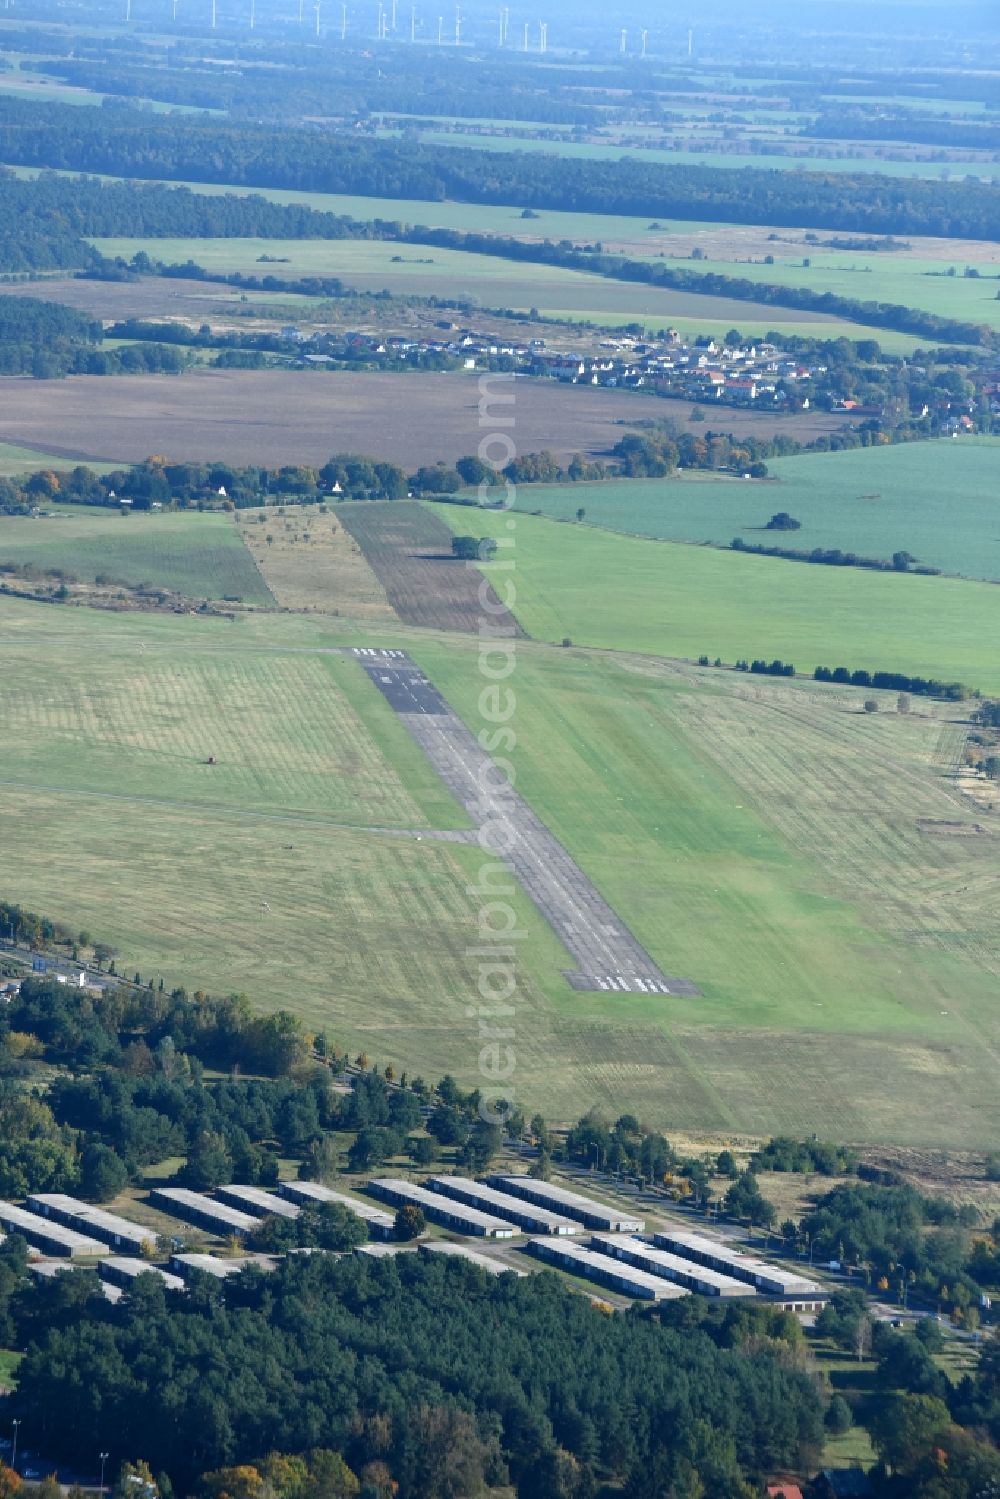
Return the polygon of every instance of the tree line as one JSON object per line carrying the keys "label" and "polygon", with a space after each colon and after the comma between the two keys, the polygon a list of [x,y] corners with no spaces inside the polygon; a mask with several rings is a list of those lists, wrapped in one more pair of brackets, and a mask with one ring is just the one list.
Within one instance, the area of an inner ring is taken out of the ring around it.
{"label": "tree line", "polygon": [[507,237],[441,229],[408,231],[406,238],[467,252],[591,272],[611,279],[635,282],[696,294],[813,311],[864,325],[887,328],[940,342],[992,346],[996,339],[987,324],[975,324],[903,305],[862,300],[808,287],[779,285],[716,272],[701,272],[688,266],[667,265],[655,259],[639,260],[605,254],[593,247],[577,248],[568,241],[529,242]]}
{"label": "tree line", "polygon": [[895,552],[891,559],[873,558],[836,548],[797,549],[759,543],[748,543],[741,537],[735,537],[730,543],[730,549],[738,552],[837,567],[853,567],[884,572],[909,572],[924,576],[940,576],[941,570],[926,564],[919,563],[904,551]]}
{"label": "tree line", "polygon": [[989,239],[1000,235],[1000,187],[985,183],[944,183],[927,179],[899,179],[868,173],[826,175],[747,168],[737,174],[722,168],[662,164],[627,158],[613,161],[562,157],[541,152],[497,153],[461,147],[444,151],[407,140],[374,139],[319,129],[311,132],[187,116],[167,119],[127,110],[86,110],[48,102],[42,106],[5,96],[0,102],[0,158],[13,164],[138,177],[291,188],[372,196],[498,203],[527,207],[795,226],[802,224],[868,233],[925,234]]}
{"label": "tree line", "polygon": [[894,672],[880,671],[870,672],[864,669],[851,670],[845,667],[830,668],[820,666],[815,669],[813,676],[815,681],[874,688],[921,696],[940,698],[947,701],[960,701],[969,695],[969,690],[961,683],[947,682]]}

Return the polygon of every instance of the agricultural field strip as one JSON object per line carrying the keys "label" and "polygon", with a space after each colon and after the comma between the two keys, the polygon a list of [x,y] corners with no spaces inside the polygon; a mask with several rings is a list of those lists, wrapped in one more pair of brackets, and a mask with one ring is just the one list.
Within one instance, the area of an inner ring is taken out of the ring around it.
{"label": "agricultural field strip", "polygon": [[513,614],[502,605],[494,589],[474,566],[458,562],[451,556],[451,531],[421,505],[395,501],[390,508],[363,502],[338,508],[338,517],[359,548],[400,620],[411,626],[422,625],[476,634],[487,611],[492,627],[514,637],[525,635]]}
{"label": "agricultural field strip", "polygon": [[667,978],[561,844],[515,790],[490,756],[481,748],[473,734],[430,685],[414,661],[399,651],[372,652],[356,647],[354,654],[462,806],[481,828],[503,827],[506,848],[497,854],[516,877],[579,966],[579,971],[565,975],[574,989],[641,993],[698,994],[690,980]]}
{"label": "agricultural field strip", "polygon": [[26,781],[10,778],[0,778],[0,787],[27,792],[42,792],[71,797],[82,797],[175,810],[190,808],[202,816],[234,818],[241,822],[266,822],[414,839],[464,843],[475,842],[475,832],[458,829],[404,828],[356,823],[287,814],[267,813],[209,803],[157,798],[142,795],[93,790],[38,781]]}

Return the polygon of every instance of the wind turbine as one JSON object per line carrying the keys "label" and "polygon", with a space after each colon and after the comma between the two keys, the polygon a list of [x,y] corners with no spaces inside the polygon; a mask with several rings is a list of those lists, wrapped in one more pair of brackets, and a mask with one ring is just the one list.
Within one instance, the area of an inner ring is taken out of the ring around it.
{"label": "wind turbine", "polygon": [[690,60],[693,55],[693,29],[689,29],[688,36],[688,59]]}
{"label": "wind turbine", "polygon": [[443,16],[439,15],[438,19],[437,36],[437,44],[440,48],[442,44],[443,36]]}
{"label": "wind turbine", "polygon": [[620,44],[619,49],[620,55],[625,56],[627,44],[627,31],[622,28],[620,35]]}
{"label": "wind turbine", "polygon": [[548,22],[539,22],[539,51],[543,56],[547,50],[547,36]]}
{"label": "wind turbine", "polygon": [[211,9],[211,29],[215,31],[217,23],[217,0],[212,0]]}
{"label": "wind turbine", "polygon": [[321,0],[315,0],[314,6],[315,18],[315,35],[317,39],[320,37],[321,19]]}
{"label": "wind turbine", "polygon": [[528,45],[529,23],[525,21],[523,29],[523,49],[526,53],[528,50]]}
{"label": "wind turbine", "polygon": [[454,38],[456,47],[460,46],[461,42],[461,19],[460,8],[456,4],[455,13],[455,27]]}
{"label": "wind turbine", "polygon": [[131,18],[131,0],[126,0],[126,10],[125,17],[126,23],[130,22]]}
{"label": "wind turbine", "polygon": [[342,10],[341,27],[341,39],[343,42],[346,38],[347,20],[347,7],[346,3],[342,3],[341,10]]}
{"label": "wind turbine", "polygon": [[416,7],[411,4],[410,35],[411,44],[415,42],[416,18]]}
{"label": "wind turbine", "polygon": [[172,0],[172,20],[175,24],[177,19],[177,14],[178,0]]}
{"label": "wind turbine", "polygon": [[255,27],[255,0],[250,0],[249,24],[249,28],[252,32]]}
{"label": "wind turbine", "polygon": [[391,30],[394,35],[397,28],[397,0],[391,0]]}
{"label": "wind turbine", "polygon": [[644,59],[647,54],[647,43],[648,31],[644,29],[640,32],[641,40],[641,47],[640,56]]}

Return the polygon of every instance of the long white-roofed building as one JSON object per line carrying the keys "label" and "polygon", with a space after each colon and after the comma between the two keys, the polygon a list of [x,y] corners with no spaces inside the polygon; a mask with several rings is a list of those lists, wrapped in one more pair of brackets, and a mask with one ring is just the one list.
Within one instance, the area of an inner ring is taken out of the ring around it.
{"label": "long white-roofed building", "polygon": [[150,1194],[151,1201],[158,1207],[213,1234],[225,1237],[232,1236],[244,1237],[259,1226],[260,1218],[186,1188],[154,1188]]}
{"label": "long white-roofed building", "polygon": [[17,1205],[0,1201],[0,1222],[9,1234],[19,1234],[30,1245],[46,1255],[70,1258],[105,1255],[109,1252],[107,1244],[91,1236],[66,1227]]}
{"label": "long white-roofed building", "polygon": [[412,1205],[420,1207],[427,1219],[460,1233],[471,1236],[495,1238],[512,1238],[520,1232],[519,1228],[510,1222],[474,1207],[461,1205],[423,1187],[396,1178],[384,1178],[371,1181],[367,1187],[371,1193],[397,1206]]}
{"label": "long white-roofed building", "polygon": [[690,1293],[686,1289],[648,1271],[619,1262],[610,1256],[576,1243],[546,1237],[529,1239],[525,1247],[534,1256],[569,1273],[631,1298],[656,1302],[677,1299]]}
{"label": "long white-roofed building", "polygon": [[389,1238],[396,1232],[394,1216],[355,1196],[332,1189],[320,1183],[298,1180],[280,1182],[279,1191],[291,1201],[300,1205],[334,1203],[344,1206],[365,1222],[372,1237]]}
{"label": "long white-roofed building", "polygon": [[131,1286],[140,1276],[150,1274],[159,1279],[167,1289],[178,1290],[185,1289],[185,1282],[181,1277],[138,1258],[130,1257],[111,1256],[101,1261],[97,1271],[102,1279],[124,1288]]}
{"label": "long white-roofed building", "polygon": [[633,1237],[614,1235],[594,1235],[590,1242],[590,1247],[625,1263],[646,1271],[703,1296],[718,1297],[729,1299],[754,1297],[757,1293],[753,1286],[712,1268],[697,1263]]}
{"label": "long white-roofed building", "polygon": [[254,1185],[226,1184],[215,1189],[217,1197],[244,1212],[262,1219],[268,1216],[276,1216],[292,1219],[299,1217],[300,1208],[285,1198]]}
{"label": "long white-roofed building", "polygon": [[508,1175],[494,1174],[487,1178],[489,1185],[502,1191],[578,1221],[593,1231],[637,1233],[642,1232],[645,1226],[644,1220],[552,1182],[545,1182],[523,1175]]}
{"label": "long white-roofed building", "polygon": [[441,1175],[429,1178],[427,1184],[432,1190],[503,1218],[534,1234],[547,1233],[559,1236],[570,1236],[579,1234],[584,1230],[580,1222],[517,1198],[488,1184],[460,1176]]}
{"label": "long white-roofed building", "polygon": [[810,1311],[820,1309],[828,1297],[818,1285],[797,1271],[778,1266],[742,1251],[726,1242],[686,1229],[667,1229],[653,1234],[653,1241],[656,1246],[721,1272],[755,1287],[761,1294],[777,1299],[789,1309]]}
{"label": "long white-roofed building", "polygon": [[418,1247],[422,1253],[460,1258],[494,1275],[509,1273],[523,1279],[527,1272],[511,1265],[503,1260],[464,1244],[439,1239],[423,1241]]}
{"label": "long white-roofed building", "polygon": [[154,1250],[159,1239],[155,1231],[97,1206],[60,1193],[33,1193],[27,1199],[27,1205],[30,1210],[65,1226],[100,1240],[113,1249],[142,1253],[144,1246]]}

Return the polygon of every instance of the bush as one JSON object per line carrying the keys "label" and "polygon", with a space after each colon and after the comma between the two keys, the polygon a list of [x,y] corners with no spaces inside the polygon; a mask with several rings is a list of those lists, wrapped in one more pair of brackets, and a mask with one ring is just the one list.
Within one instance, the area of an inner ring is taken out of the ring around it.
{"label": "bush", "polygon": [[844,1433],[849,1430],[853,1423],[853,1418],[850,1406],[842,1395],[835,1393],[825,1414],[824,1423],[828,1431],[835,1435]]}
{"label": "bush", "polygon": [[395,1216],[395,1236],[398,1241],[409,1242],[419,1237],[426,1230],[426,1222],[424,1214],[420,1207],[412,1204],[405,1204],[398,1209]]}

